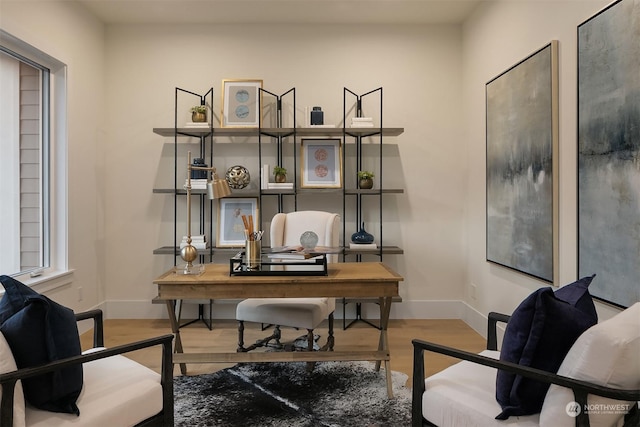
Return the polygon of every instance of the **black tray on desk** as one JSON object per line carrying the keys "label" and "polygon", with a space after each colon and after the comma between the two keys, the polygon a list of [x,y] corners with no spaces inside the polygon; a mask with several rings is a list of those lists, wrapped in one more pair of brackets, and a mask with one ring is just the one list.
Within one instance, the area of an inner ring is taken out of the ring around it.
{"label": "black tray on desk", "polygon": [[244,249],[230,259],[230,276],[324,276],[328,275],[326,254],[320,254],[313,258],[301,260],[293,259],[271,259],[265,254],[262,255],[259,269],[248,270],[246,261]]}

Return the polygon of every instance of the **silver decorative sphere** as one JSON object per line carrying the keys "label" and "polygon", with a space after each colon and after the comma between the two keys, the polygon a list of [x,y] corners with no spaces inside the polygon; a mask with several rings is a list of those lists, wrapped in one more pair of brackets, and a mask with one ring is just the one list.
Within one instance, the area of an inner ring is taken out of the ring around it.
{"label": "silver decorative sphere", "polygon": [[225,175],[226,179],[229,184],[230,188],[235,189],[242,189],[248,186],[250,182],[250,175],[248,169],[240,165],[236,165],[231,167],[227,170]]}
{"label": "silver decorative sphere", "polygon": [[310,231],[306,231],[301,235],[300,239],[300,243],[303,247],[305,249],[312,249],[316,247],[319,239],[317,234],[314,232]]}

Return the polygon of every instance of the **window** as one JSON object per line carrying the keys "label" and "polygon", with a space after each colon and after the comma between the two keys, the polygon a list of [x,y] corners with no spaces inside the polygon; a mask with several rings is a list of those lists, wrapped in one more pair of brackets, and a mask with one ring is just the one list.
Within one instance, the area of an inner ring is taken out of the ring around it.
{"label": "window", "polygon": [[66,137],[65,115],[66,69],[63,64],[31,46],[0,30],[0,100],[0,193],[2,200],[0,207],[0,233],[2,240],[0,247],[0,274],[8,274],[21,279],[41,276],[45,277],[67,269],[66,232]]}

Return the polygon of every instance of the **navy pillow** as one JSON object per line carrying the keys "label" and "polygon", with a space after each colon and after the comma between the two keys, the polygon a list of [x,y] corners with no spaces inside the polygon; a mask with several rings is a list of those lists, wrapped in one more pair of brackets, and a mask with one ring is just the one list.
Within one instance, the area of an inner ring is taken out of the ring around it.
{"label": "navy pillow", "polygon": [[[56,303],[45,296],[39,294],[14,279],[7,280],[5,275],[1,279],[6,291],[2,301],[10,301],[3,306],[3,310],[14,303],[16,308],[21,298],[23,306],[0,325],[0,330],[5,337],[12,351],[18,368],[23,368],[41,365],[57,360],[81,354],[81,348],[77,324],[73,311]],[[26,400],[35,407],[48,411],[80,414],[76,402],[83,386],[83,376],[82,365],[77,365],[50,373],[22,380]]]}
{"label": "navy pillow", "polygon": [[[507,325],[499,359],[526,366],[532,367],[555,373],[573,344],[585,330],[597,323],[597,312],[587,288],[596,275],[592,275],[558,289],[554,294],[552,288],[541,288],[529,295],[516,309]],[[503,411],[495,418],[504,420],[511,416],[528,415],[540,412],[549,385],[498,369],[496,381],[496,398]]]}
{"label": "navy pillow", "polygon": [[0,326],[9,318],[19,311],[24,307],[24,303],[27,298],[39,295],[38,293],[9,276],[5,275],[0,275],[0,283],[2,284],[6,291],[4,295],[0,300]]}

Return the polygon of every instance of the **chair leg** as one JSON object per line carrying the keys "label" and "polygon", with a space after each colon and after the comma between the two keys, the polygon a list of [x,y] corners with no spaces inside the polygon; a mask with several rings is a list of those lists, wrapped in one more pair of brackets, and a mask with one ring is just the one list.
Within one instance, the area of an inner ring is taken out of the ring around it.
{"label": "chair leg", "polygon": [[325,344],[321,349],[320,347],[320,351],[333,351],[334,347],[334,332],[333,328],[334,322],[334,315],[335,314],[331,313],[328,318],[328,335],[327,340]]}
{"label": "chair leg", "polygon": [[237,352],[243,352],[247,351],[244,347],[244,322],[239,320],[238,325],[238,345]]}

